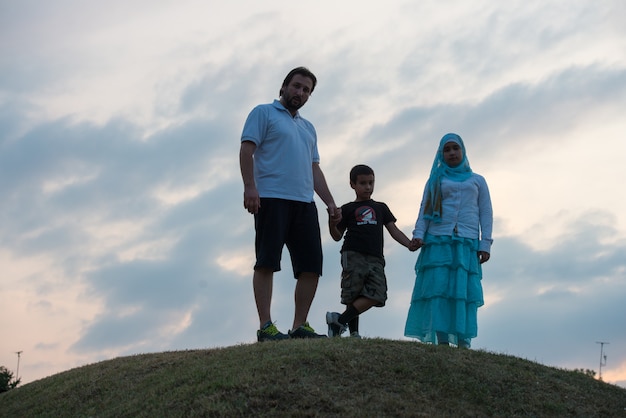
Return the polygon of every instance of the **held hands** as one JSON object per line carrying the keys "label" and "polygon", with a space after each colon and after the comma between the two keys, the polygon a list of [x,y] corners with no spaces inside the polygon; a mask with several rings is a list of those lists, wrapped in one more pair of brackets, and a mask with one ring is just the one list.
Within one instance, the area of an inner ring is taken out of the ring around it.
{"label": "held hands", "polygon": [[422,247],[423,245],[423,239],[413,238],[410,242],[408,247],[409,251],[413,252]]}
{"label": "held hands", "polygon": [[341,221],[342,217],[341,209],[333,205],[329,205],[327,209],[327,211],[329,215],[329,224],[333,226],[335,226]]}

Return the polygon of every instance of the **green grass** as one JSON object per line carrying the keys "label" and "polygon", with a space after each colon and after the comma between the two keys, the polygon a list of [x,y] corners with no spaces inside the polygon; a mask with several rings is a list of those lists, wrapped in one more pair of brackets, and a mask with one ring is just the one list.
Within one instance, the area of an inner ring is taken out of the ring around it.
{"label": "green grass", "polygon": [[354,416],[365,417],[388,416],[464,416],[493,417],[536,416],[626,417],[626,389],[596,380],[580,372],[558,369],[510,356],[481,351],[456,349],[396,340],[335,338],[315,340],[293,340],[234,346],[227,348],[170,352],[123,357],[77,368],[24,385],[0,395],[0,417],[111,417],[276,416]]}

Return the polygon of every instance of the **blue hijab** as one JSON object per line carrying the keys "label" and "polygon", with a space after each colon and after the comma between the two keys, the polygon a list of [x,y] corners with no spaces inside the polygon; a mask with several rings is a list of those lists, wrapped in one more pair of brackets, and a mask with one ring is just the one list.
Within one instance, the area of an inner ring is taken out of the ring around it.
{"label": "blue hijab", "polygon": [[[456,182],[461,182],[466,180],[471,177],[472,171],[469,162],[467,158],[464,144],[460,136],[454,133],[448,133],[441,138],[433,164],[428,182],[428,193],[424,213],[424,217],[436,223],[441,223],[442,202],[441,189],[441,181],[444,177]],[[459,145],[462,149],[463,159],[457,166],[451,167],[444,162],[443,151],[444,147],[448,142],[453,142]]]}

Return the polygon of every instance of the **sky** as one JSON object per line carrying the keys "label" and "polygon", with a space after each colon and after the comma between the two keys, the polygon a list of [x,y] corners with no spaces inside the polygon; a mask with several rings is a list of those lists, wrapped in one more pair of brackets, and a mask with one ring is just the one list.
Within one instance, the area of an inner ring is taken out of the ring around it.
{"label": "sky", "polygon": [[[462,135],[473,170],[487,178],[494,208],[494,241],[490,261],[483,265],[485,304],[478,313],[479,331],[472,348],[514,356],[559,368],[601,370],[603,380],[626,388],[626,197],[623,191],[626,120],[626,3],[621,0],[401,1],[325,1],[298,4],[284,1],[111,0],[105,3],[88,0],[0,0],[0,301],[0,364],[16,372],[24,384],[73,368],[113,358],[142,353],[222,347],[255,343],[258,323],[251,282],[254,259],[252,216],[244,209],[238,158],[241,130],[252,107],[275,100],[286,72],[304,64],[318,76],[318,86],[300,113],[317,127],[322,170],[338,205],[355,199],[347,174],[355,164],[368,164],[377,172],[374,199],[388,203],[404,234],[411,235],[424,186],[440,139],[448,131]],[[402,340],[413,285],[416,256],[385,235],[389,297],[386,307],[369,310],[360,321],[364,337]],[[339,244],[328,235],[324,205],[318,197],[324,254],[324,271],[308,320],[322,334],[326,332],[325,311],[341,311]],[[284,333],[292,324],[294,280],[286,251],[281,272],[275,275],[272,317]]]}

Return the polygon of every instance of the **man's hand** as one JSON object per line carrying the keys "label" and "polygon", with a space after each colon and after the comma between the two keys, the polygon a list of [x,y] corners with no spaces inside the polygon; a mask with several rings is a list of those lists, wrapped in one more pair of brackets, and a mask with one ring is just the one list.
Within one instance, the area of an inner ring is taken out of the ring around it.
{"label": "man's hand", "polygon": [[244,207],[249,213],[254,214],[258,213],[260,206],[260,198],[257,190],[255,186],[244,187],[244,201],[243,203]]}

